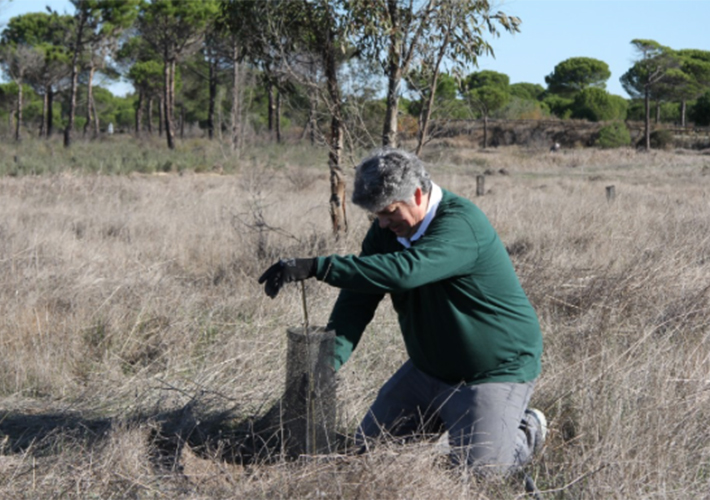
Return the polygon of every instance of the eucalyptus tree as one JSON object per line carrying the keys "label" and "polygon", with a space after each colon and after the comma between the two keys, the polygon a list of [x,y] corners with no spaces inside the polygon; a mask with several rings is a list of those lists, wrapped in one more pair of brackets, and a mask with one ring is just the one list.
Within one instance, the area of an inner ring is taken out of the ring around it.
{"label": "eucalyptus tree", "polygon": [[[327,103],[330,120],[330,133],[328,138],[330,182],[331,186],[330,209],[333,230],[336,235],[347,230],[347,222],[345,204],[345,180],[342,168],[344,149],[344,125],[343,102],[338,73],[341,64],[348,47],[347,35],[351,27],[350,14],[347,0],[267,0],[259,2],[243,2],[232,0],[227,2],[224,9],[230,28],[242,44],[245,58],[266,71],[286,76],[321,92],[322,101]],[[317,89],[314,81],[307,78],[314,70],[314,64],[318,67],[317,72],[323,75],[324,85]]]}
{"label": "eucalyptus tree", "polygon": [[466,119],[470,116],[464,103],[459,98],[459,80],[448,73],[441,73],[437,78],[436,87],[432,93],[431,80],[431,69],[426,65],[422,65],[412,70],[405,77],[407,95],[417,96],[407,106],[408,113],[417,117],[417,128],[416,132],[417,144],[416,150],[418,154],[434,134],[428,132],[435,119],[438,125],[444,120]]}
{"label": "eucalyptus tree", "polygon": [[509,32],[519,32],[520,19],[501,12],[493,12],[491,2],[484,0],[349,0],[353,18],[353,29],[357,32],[357,44],[367,56],[379,59],[387,79],[386,108],[382,137],[382,146],[397,146],[397,118],[401,81],[413,64],[426,64],[430,69],[431,98],[434,98],[436,83],[442,63],[446,62],[453,74],[460,74],[465,67],[477,64],[478,57],[484,54],[495,55],[492,46],[483,36],[487,33],[496,37],[500,34],[499,27]]}
{"label": "eucalyptus tree", "polygon": [[161,54],[163,65],[163,97],[164,121],[168,148],[175,149],[175,129],[174,118],[176,64],[185,54],[199,46],[208,25],[213,22],[218,12],[218,3],[214,0],[189,1],[177,0],[153,0],[142,4],[138,20],[138,26],[140,33],[156,52]]}
{"label": "eucalyptus tree", "polygon": [[326,92],[330,116],[329,159],[330,183],[331,187],[330,210],[333,231],[336,236],[348,228],[346,215],[345,194],[346,185],[344,173],[342,168],[344,148],[344,121],[342,96],[338,76],[339,67],[342,61],[340,54],[344,53],[348,45],[347,34],[351,24],[350,12],[346,4],[336,0],[303,0],[301,10],[295,12],[296,18],[303,22],[304,31],[297,29],[298,36],[294,39],[304,52],[316,55],[320,61],[326,84]]}
{"label": "eucalyptus tree", "polygon": [[545,77],[549,92],[555,94],[571,98],[577,93],[587,88],[591,88],[606,89],[606,81],[610,78],[611,74],[607,63],[597,59],[586,57],[574,57],[565,60],[556,65],[553,72]]}
{"label": "eucalyptus tree", "polygon": [[678,58],[671,49],[652,40],[642,39],[634,39],[631,43],[636,51],[639,58],[634,64],[620,79],[623,89],[633,98],[642,98],[644,102],[645,123],[644,128],[644,144],[646,150],[650,150],[650,104],[653,93],[662,83],[670,79],[669,71],[679,66]]}

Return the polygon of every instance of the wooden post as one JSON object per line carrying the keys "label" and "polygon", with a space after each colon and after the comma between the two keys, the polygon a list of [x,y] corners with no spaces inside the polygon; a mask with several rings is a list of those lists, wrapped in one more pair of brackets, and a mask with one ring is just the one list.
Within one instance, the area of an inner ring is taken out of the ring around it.
{"label": "wooden post", "polygon": [[476,180],[476,195],[479,196],[483,196],[485,193],[485,176],[483,175],[477,175]]}
{"label": "wooden post", "polygon": [[613,185],[608,185],[610,186],[606,186],[606,196],[607,202],[611,202],[614,201],[615,197],[615,186]]}

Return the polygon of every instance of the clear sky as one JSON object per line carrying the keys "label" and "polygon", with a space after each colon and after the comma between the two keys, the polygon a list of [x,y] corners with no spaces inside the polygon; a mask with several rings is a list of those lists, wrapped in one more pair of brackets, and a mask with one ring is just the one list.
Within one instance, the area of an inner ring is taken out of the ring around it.
{"label": "clear sky", "polygon": [[[511,83],[525,82],[536,83],[546,87],[544,77],[552,72],[557,64],[571,57],[589,57],[601,60],[608,64],[612,74],[607,83],[607,91],[628,98],[618,80],[627,71],[637,57],[630,42],[634,39],[650,39],[676,50],[688,48],[710,50],[710,0],[492,0],[495,9],[522,18],[521,32],[513,35],[503,32],[499,38],[490,39],[496,58],[486,57],[479,59],[479,69],[489,69],[509,75]],[[69,0],[0,0],[0,24],[20,13],[42,11],[47,4],[60,12],[74,12]],[[113,92],[122,95],[131,88],[123,84],[110,87]]]}
{"label": "clear sky", "polygon": [[504,33],[490,41],[495,53],[495,58],[487,57],[479,60],[479,69],[493,70],[509,75],[511,83],[525,82],[536,83],[546,87],[544,77],[553,72],[557,64],[571,57],[591,57],[605,62],[609,65],[611,76],[607,83],[607,91],[628,98],[618,79],[631,67],[637,56],[630,42],[634,39],[650,39],[673,49],[698,49],[710,51],[710,0],[505,0],[497,3],[497,10],[519,17],[522,21],[520,33],[512,35]]}

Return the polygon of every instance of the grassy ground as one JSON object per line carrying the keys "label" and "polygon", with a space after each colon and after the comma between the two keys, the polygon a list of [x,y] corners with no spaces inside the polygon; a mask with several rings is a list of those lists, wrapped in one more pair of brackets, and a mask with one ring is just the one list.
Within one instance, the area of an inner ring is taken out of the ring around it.
{"label": "grassy ground", "polygon": [[[274,454],[268,462],[242,466],[228,453],[239,424],[247,416],[260,416],[279,398],[285,382],[286,329],[303,322],[300,289],[289,286],[275,301],[264,296],[255,279],[276,257],[356,252],[369,221],[359,209],[349,209],[350,232],[336,241],[331,235],[328,211],[328,177],[324,152],[289,146],[249,152],[236,159],[218,147],[197,141],[168,154],[162,146],[117,139],[71,149],[31,142],[0,148],[0,387],[0,498],[408,498],[514,499],[524,494],[520,483],[478,483],[447,467],[430,441],[408,444],[387,443],[364,457],[339,454],[291,463]],[[545,341],[543,373],[532,403],[548,414],[551,430],[544,453],[528,468],[546,498],[707,498],[710,483],[710,156],[680,152],[570,150],[557,153],[513,148],[482,151],[451,141],[424,154],[436,182],[479,203],[501,235],[542,323]],[[343,434],[352,431],[380,387],[406,357],[390,305],[384,302],[357,351],[339,374],[338,425]],[[316,282],[306,283],[311,324],[324,324],[338,291]],[[486,196],[476,197],[476,176],[486,172]],[[607,202],[606,186],[615,185],[616,199]]]}

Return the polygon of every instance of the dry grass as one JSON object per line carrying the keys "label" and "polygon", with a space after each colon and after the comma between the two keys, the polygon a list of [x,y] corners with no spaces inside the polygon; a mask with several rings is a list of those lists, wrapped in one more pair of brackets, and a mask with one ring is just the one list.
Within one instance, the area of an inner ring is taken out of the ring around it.
{"label": "dry grass", "polygon": [[[351,231],[337,242],[330,236],[326,164],[285,148],[232,161],[223,175],[200,173],[107,176],[60,169],[42,176],[0,177],[0,498],[514,498],[523,494],[519,483],[478,484],[446,466],[429,442],[385,445],[366,456],[337,455],[290,463],[273,456],[268,462],[242,466],[230,459],[229,445],[241,418],[262,414],[280,395],[285,379],[286,329],[302,322],[300,295],[294,286],[272,301],[263,295],[255,278],[279,256],[356,252],[368,221],[356,208],[349,211]],[[529,468],[547,498],[707,498],[710,487],[710,189],[710,157],[682,152],[655,152],[571,150],[555,154],[515,148],[481,151],[450,143],[427,151],[434,178],[443,186],[471,198],[484,209],[509,249],[522,281],[539,314],[545,335],[544,372],[532,401],[549,415],[551,431],[544,455]],[[344,433],[352,431],[381,385],[406,357],[389,304],[384,303],[358,349],[339,377],[339,426]],[[337,291],[318,282],[307,283],[311,323],[324,324]],[[475,176],[486,171],[487,196],[475,198]],[[616,187],[616,201],[606,202],[605,186]],[[222,154],[206,147],[203,157]]]}

